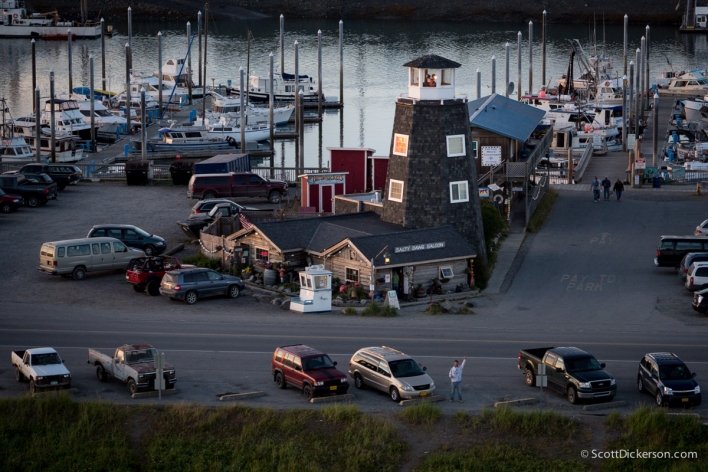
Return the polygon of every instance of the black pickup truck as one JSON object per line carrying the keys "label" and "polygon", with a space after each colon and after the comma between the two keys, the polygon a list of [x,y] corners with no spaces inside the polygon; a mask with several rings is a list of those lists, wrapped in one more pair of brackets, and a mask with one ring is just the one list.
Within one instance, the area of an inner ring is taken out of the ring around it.
{"label": "black pickup truck", "polygon": [[27,164],[21,168],[18,172],[24,174],[38,174],[43,173],[49,175],[57,185],[59,190],[65,189],[67,185],[76,185],[83,177],[81,170],[76,166],[65,164]]}
{"label": "black pickup truck", "polygon": [[522,350],[518,353],[518,368],[524,373],[527,386],[535,386],[540,364],[545,364],[548,387],[566,396],[570,404],[576,404],[579,399],[602,399],[609,400],[613,399],[616,393],[616,379],[604,370],[605,363],[600,363],[590,354],[580,349],[573,347],[550,347]]}
{"label": "black pickup truck", "polygon": [[17,173],[15,174],[4,174],[0,175],[0,189],[7,193],[17,195],[23,197],[25,204],[31,207],[36,207],[40,205],[45,204],[48,200],[57,198],[57,183],[52,183],[48,184],[42,183],[36,183],[27,179],[24,175]]}

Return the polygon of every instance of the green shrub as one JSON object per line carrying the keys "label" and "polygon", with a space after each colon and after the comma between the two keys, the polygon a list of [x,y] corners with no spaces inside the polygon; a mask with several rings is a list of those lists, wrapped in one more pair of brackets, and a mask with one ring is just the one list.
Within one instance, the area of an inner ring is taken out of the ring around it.
{"label": "green shrub", "polygon": [[490,266],[485,263],[481,257],[476,257],[473,264],[474,272],[475,286],[482,290],[486,288],[488,284],[491,274]]}
{"label": "green shrub", "polygon": [[210,269],[217,270],[221,269],[221,259],[212,259],[199,252],[197,254],[183,258],[182,261],[183,264],[189,264]]}
{"label": "green shrub", "polygon": [[408,424],[416,425],[431,426],[439,421],[442,417],[442,411],[440,407],[429,402],[425,402],[420,404],[408,407],[402,412],[400,414],[401,419]]}
{"label": "green shrub", "polygon": [[355,308],[351,307],[346,307],[343,311],[344,314],[347,315],[351,316],[355,316],[359,314],[357,310]]}
{"label": "green shrub", "polygon": [[577,423],[570,418],[551,410],[542,411],[520,412],[506,406],[494,409],[483,409],[481,416],[476,418],[471,416],[455,418],[462,427],[473,428],[481,426],[487,426],[500,433],[515,433],[527,437],[545,437],[562,438],[571,437],[578,429]]}
{"label": "green shrub", "polygon": [[372,301],[360,312],[360,316],[367,317],[393,317],[398,316],[398,309],[390,306],[379,305],[376,301]]}
{"label": "green shrub", "polygon": [[527,228],[527,232],[534,233],[539,231],[552,211],[554,205],[558,198],[558,193],[552,188],[548,188],[530,219]]}
{"label": "green shrub", "polygon": [[498,209],[488,200],[482,200],[481,203],[482,218],[486,248],[489,253],[493,244],[493,240],[500,234],[506,231],[507,227],[507,222]]}

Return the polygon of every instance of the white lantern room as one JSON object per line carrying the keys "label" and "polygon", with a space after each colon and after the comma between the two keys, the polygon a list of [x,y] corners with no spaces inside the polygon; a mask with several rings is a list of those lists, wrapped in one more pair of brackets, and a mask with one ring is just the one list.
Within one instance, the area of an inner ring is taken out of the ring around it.
{"label": "white lantern room", "polygon": [[299,272],[300,284],[300,288],[299,297],[295,297],[291,299],[290,308],[291,311],[306,313],[330,312],[332,307],[331,303],[332,299],[331,283],[332,279],[332,272],[324,269],[324,265],[313,265]]}
{"label": "white lantern room", "polygon": [[427,55],[403,65],[409,69],[408,86],[408,97],[413,99],[422,100],[449,100],[455,98],[455,69],[461,67],[459,63],[446,59],[436,55]]}

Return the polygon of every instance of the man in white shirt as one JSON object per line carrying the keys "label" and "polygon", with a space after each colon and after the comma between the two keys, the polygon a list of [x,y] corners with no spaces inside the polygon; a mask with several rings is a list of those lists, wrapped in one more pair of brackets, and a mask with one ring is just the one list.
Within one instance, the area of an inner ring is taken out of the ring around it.
{"label": "man in white shirt", "polygon": [[466,355],[461,364],[456,360],[454,361],[453,366],[450,371],[449,376],[451,380],[451,387],[450,402],[454,401],[455,392],[457,391],[458,399],[461,404],[463,402],[461,392],[462,372],[466,362]]}

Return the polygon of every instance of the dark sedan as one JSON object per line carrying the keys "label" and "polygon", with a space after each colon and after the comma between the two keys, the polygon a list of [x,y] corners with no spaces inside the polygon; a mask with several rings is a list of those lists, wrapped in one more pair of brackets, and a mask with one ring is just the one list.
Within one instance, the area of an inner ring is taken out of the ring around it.
{"label": "dark sedan", "polygon": [[193,206],[191,210],[191,214],[208,213],[212,208],[218,204],[227,204],[231,206],[233,213],[238,213],[241,211],[259,211],[258,209],[249,207],[244,207],[236,203],[226,199],[209,199],[207,200],[200,200]]}
{"label": "dark sedan", "polygon": [[118,239],[126,245],[130,247],[142,250],[148,256],[155,256],[163,253],[166,249],[166,243],[164,239],[159,236],[151,234],[137,227],[130,225],[107,224],[105,225],[95,225],[89,232],[87,237],[112,237]]}
{"label": "dark sedan", "polygon": [[0,189],[0,210],[3,213],[10,213],[16,210],[24,204],[24,200],[22,196],[11,194],[6,193]]}

